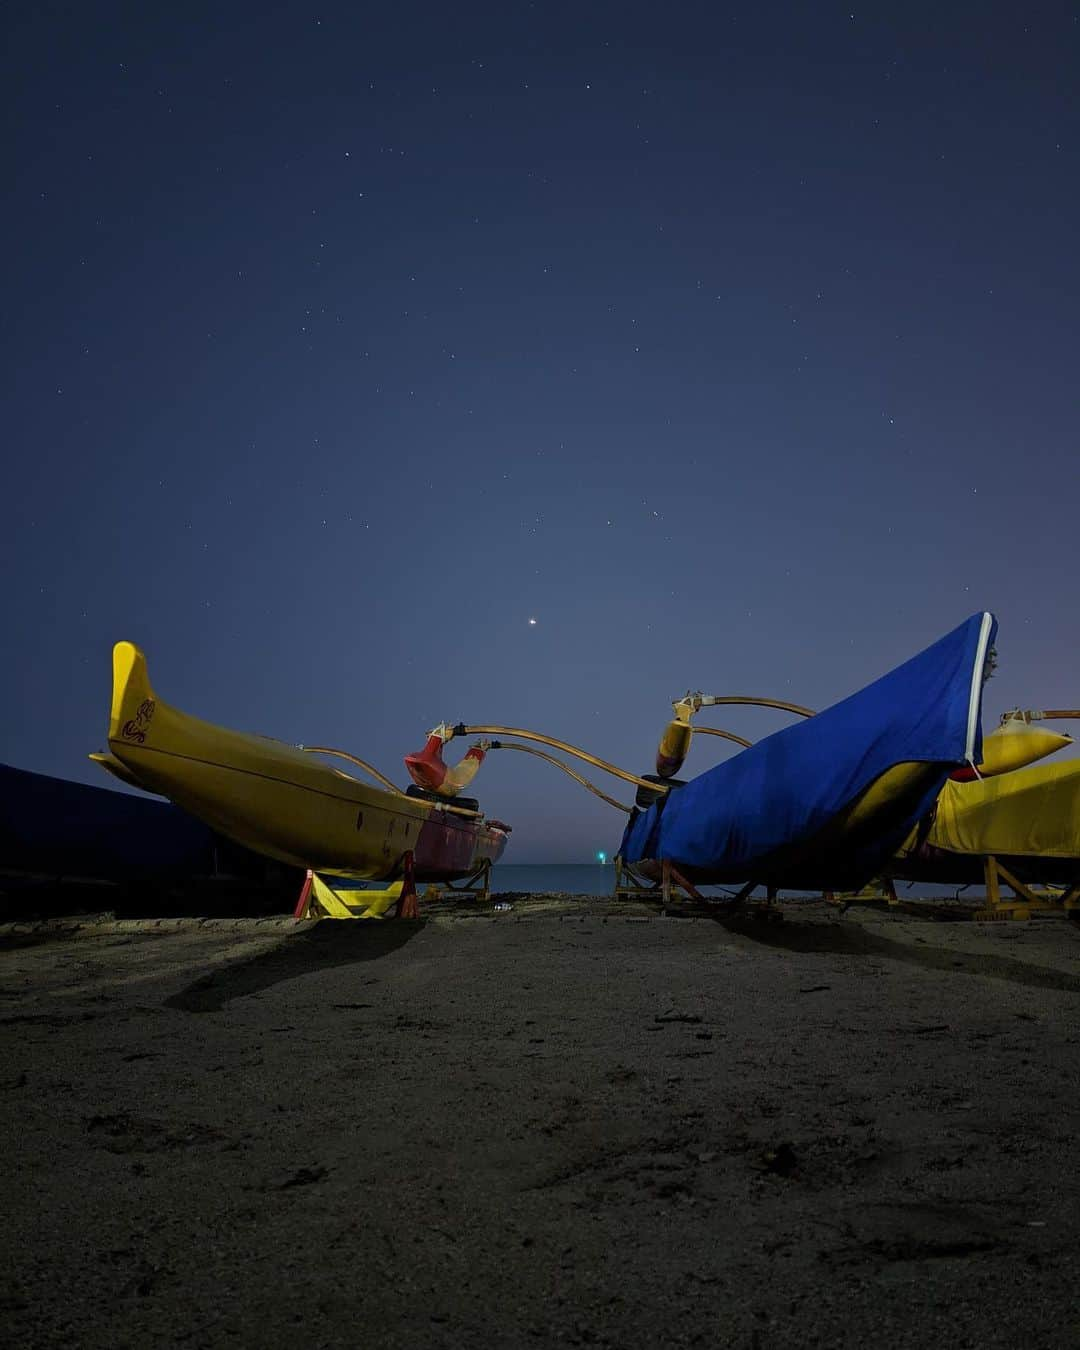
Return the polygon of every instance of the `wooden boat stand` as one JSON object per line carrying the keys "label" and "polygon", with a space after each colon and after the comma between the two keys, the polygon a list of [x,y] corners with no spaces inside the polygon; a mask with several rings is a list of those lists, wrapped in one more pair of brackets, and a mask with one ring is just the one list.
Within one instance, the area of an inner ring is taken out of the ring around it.
{"label": "wooden boat stand", "polygon": [[[982,907],[971,912],[965,908],[950,917],[969,917],[980,922],[1020,921],[1029,920],[1034,913],[1061,914],[1068,918],[1080,918],[1080,882],[1067,891],[1031,887],[1017,878],[992,855],[983,857],[985,893]],[[823,898],[843,912],[852,904],[885,906],[925,917],[945,917],[945,911],[927,901],[906,901],[898,898],[893,880],[887,877],[871,883],[858,892],[823,892]],[[1012,897],[1003,897],[1000,890],[1002,882],[1014,892]]]}
{"label": "wooden boat stand", "polygon": [[472,875],[460,883],[456,884],[446,883],[440,886],[428,885],[424,896],[425,900],[438,900],[453,897],[461,897],[487,902],[490,898],[491,859],[485,858]]}
{"label": "wooden boat stand", "polygon": [[893,879],[885,877],[869,883],[857,891],[849,892],[823,891],[822,898],[828,903],[834,905],[843,913],[848,907],[854,904],[870,906],[883,906],[898,907],[901,903],[897,896]]}
{"label": "wooden boat stand", "polygon": [[[755,882],[747,883],[732,900],[720,901],[703,895],[679,870],[669,859],[661,859],[661,879],[653,882],[644,882],[618,854],[615,859],[615,878],[613,898],[617,900],[637,899],[650,900],[659,899],[666,906],[672,902],[672,887],[677,886],[691,899],[702,903],[718,913],[731,913],[741,910],[759,883]],[[775,887],[768,887],[766,899],[753,905],[752,912],[770,915],[781,913],[775,903],[777,891]]]}
{"label": "wooden boat stand", "polygon": [[654,882],[646,882],[637,877],[630,867],[624,863],[620,855],[616,855],[614,862],[615,869],[613,893],[613,899],[618,900],[641,898],[655,898],[659,890],[659,884]]}
{"label": "wooden boat stand", "polygon": [[748,904],[753,893],[762,883],[753,881],[744,885],[731,900],[722,903],[723,911],[729,913],[743,912],[760,917],[779,920],[783,918],[782,911],[777,903],[778,887],[771,885],[765,885],[766,894],[764,899]]}
{"label": "wooden boat stand", "polygon": [[[1080,883],[1075,884],[1067,891],[1031,887],[1019,880],[992,855],[984,857],[984,873],[986,889],[985,907],[976,911],[973,916],[976,921],[987,922],[1031,919],[1033,912],[1056,913],[1068,918],[1080,918]],[[1002,881],[1015,893],[1012,899],[1003,899],[999,890]]]}
{"label": "wooden boat stand", "polygon": [[384,890],[359,890],[355,892],[356,902],[351,904],[342,898],[342,893],[323,888],[318,896],[313,895],[315,878],[312,870],[308,869],[294,912],[295,919],[358,919],[378,900],[395,900],[394,918],[419,919],[412,851],[404,854],[402,878]]}
{"label": "wooden boat stand", "polygon": [[701,901],[707,900],[682,874],[668,859],[662,860],[660,881],[643,881],[620,856],[616,854],[613,899],[661,899],[665,905],[671,902],[673,883],[681,888],[689,898]]}

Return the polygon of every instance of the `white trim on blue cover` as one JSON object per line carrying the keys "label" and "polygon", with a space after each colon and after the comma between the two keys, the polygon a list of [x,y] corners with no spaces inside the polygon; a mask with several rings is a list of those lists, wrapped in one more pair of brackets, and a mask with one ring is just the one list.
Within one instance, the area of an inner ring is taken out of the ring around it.
{"label": "white trim on blue cover", "polygon": [[969,703],[965,752],[965,760],[974,765],[975,738],[978,725],[982,687],[984,680],[988,645],[993,622],[993,614],[984,611],[972,670]]}

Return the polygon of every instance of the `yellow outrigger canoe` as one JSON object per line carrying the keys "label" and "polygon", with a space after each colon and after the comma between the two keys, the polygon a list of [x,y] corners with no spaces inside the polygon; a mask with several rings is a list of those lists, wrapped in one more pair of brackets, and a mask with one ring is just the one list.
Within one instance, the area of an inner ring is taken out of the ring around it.
{"label": "yellow outrigger canoe", "polygon": [[1071,886],[1080,882],[1080,760],[1073,759],[1051,764],[1042,764],[973,782],[948,782],[937,799],[932,815],[909,835],[889,869],[890,875],[907,880],[964,884],[980,880],[987,857],[996,857],[1022,881]]}
{"label": "yellow outrigger canoe", "polygon": [[416,881],[449,881],[471,876],[486,860],[497,861],[506,845],[510,828],[475,811],[369,785],[314,758],[311,753],[274,739],[232,731],[190,716],[161,701],[151,688],[143,652],[130,642],[119,642],[113,650],[113,691],[108,737],[109,753],[90,756],[124,782],[164,796],[232,840],[271,858],[316,872],[390,881],[404,874],[411,853]]}

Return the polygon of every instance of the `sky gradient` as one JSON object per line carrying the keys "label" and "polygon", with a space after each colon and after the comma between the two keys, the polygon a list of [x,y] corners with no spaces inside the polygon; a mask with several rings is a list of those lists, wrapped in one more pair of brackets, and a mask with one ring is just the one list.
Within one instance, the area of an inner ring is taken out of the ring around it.
{"label": "sky gradient", "polygon": [[[36,5],[7,15],[6,78],[14,163],[8,191],[4,501],[0,761],[105,786],[86,754],[104,742],[114,640],[140,643],[161,698],[227,726],[353,750],[403,782],[402,758],[440,720],[523,725],[570,740],[636,771],[648,770],[671,700],[688,689],[768,695],[823,707],[877,677],[982,607],[998,615],[1000,667],[986,694],[987,728],[1005,708],[1080,705],[1076,546],[1080,324],[1080,22],[1075,5],[528,5],[190,7]],[[622,818],[537,759],[492,755],[474,785],[485,809],[515,826],[506,862],[574,861],[618,844]],[[756,740],[784,719],[751,710],[708,719]],[[701,737],[685,767],[698,773],[726,751]]]}

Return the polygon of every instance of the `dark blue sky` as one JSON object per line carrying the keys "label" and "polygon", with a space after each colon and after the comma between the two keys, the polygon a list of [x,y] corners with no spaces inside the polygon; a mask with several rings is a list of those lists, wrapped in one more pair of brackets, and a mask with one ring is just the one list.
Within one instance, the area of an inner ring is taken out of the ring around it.
{"label": "dark blue sky", "polygon": [[[5,78],[15,132],[7,211],[6,367],[0,760],[97,783],[85,754],[104,739],[114,640],[140,642],[162,698],[237,728],[351,748],[402,780],[401,757],[440,719],[507,722],[551,732],[638,770],[647,769],[671,699],[690,687],[786,697],[820,707],[856,689],[984,606],[1000,617],[1000,671],[987,692],[988,726],[1005,707],[1077,704],[1078,320],[1080,288],[1080,13],[1074,5],[500,5],[120,6],[33,5],[9,14]],[[622,819],[542,762],[492,755],[476,783],[484,807],[516,826],[509,861],[573,860],[617,843]],[[783,723],[759,711],[711,719],[754,738]],[[722,750],[701,738],[686,769],[702,771]]]}

